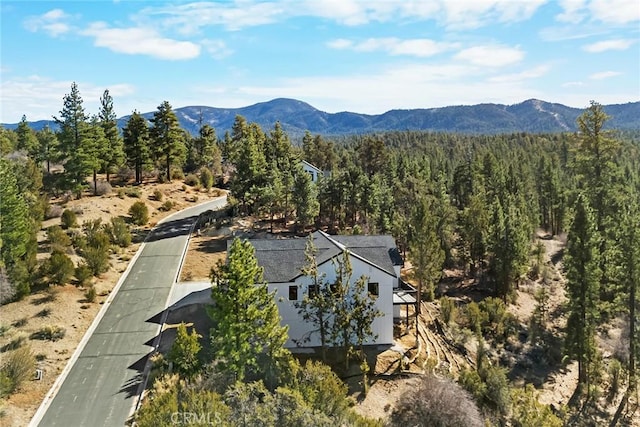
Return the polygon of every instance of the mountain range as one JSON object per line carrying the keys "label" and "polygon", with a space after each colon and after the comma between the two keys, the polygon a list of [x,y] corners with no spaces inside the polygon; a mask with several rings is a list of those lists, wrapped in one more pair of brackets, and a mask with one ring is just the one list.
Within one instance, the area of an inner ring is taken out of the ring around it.
{"label": "mountain range", "polygon": [[[481,134],[491,134],[520,132],[539,133],[570,132],[576,130],[576,119],[585,110],[533,99],[512,105],[492,104],[488,103],[469,106],[450,106],[440,108],[393,110],[377,115],[362,114],[351,112],[327,113],[299,100],[279,98],[241,108],[220,108],[204,106],[190,106],[173,109],[182,127],[192,134],[197,134],[201,124],[208,124],[215,128],[220,137],[230,130],[237,115],[241,115],[249,122],[256,122],[267,133],[278,120],[291,137],[298,137],[308,130],[311,134],[341,135],[400,130],[417,130]],[[640,101],[631,103],[604,105],[604,111],[611,117],[607,124],[609,129],[630,130],[640,130]],[[53,121],[37,121],[29,123],[36,131],[48,124],[53,127]],[[125,126],[129,116],[118,118],[119,127]],[[155,112],[147,112],[142,115],[150,120]],[[4,128],[13,129],[18,124],[5,124]]]}

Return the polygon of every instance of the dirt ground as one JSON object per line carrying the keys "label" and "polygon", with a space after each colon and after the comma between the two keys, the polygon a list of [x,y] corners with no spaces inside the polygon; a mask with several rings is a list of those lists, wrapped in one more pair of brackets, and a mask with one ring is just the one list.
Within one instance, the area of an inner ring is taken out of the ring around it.
{"label": "dirt ground", "polygon": [[[7,398],[0,400],[0,426],[26,426],[69,359],[104,302],[140,246],[139,242],[110,256],[110,269],[92,281],[99,295],[94,303],[88,303],[84,296],[85,289],[78,288],[71,284],[40,290],[19,301],[4,305],[0,309],[0,325],[10,327],[0,338],[0,348],[22,336],[30,346],[38,361],[38,368],[43,370],[43,380],[27,381],[20,390]],[[144,201],[149,208],[150,220],[148,225],[137,229],[141,237],[160,220],[174,212],[219,196],[217,191],[204,192],[184,185],[180,179],[162,184],[151,182],[133,187],[140,191],[140,197],[119,196],[117,185],[109,195],[93,196],[88,193],[78,200],[53,199],[51,203],[77,212],[78,223],[99,218],[105,222],[114,216],[127,216],[128,208],[138,200]],[[31,339],[31,335],[45,325],[62,326],[65,330],[64,337],[54,342]],[[44,246],[48,226],[60,224],[60,218],[53,218],[43,222],[39,238],[38,260],[45,260],[49,250]],[[175,204],[169,211],[158,210],[168,199]],[[156,189],[163,193],[162,201],[155,200],[152,195]],[[10,352],[0,353],[0,363]],[[79,257],[72,255],[74,262],[78,261]]]}

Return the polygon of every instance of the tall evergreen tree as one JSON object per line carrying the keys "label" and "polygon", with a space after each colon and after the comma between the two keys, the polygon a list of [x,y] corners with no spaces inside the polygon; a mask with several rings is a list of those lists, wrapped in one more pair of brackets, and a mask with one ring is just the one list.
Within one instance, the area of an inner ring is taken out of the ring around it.
{"label": "tall evergreen tree", "polygon": [[305,294],[301,302],[297,303],[298,314],[302,317],[302,319],[313,327],[308,336],[302,337],[302,343],[310,341],[312,335],[317,334],[320,340],[321,354],[322,360],[325,364],[327,360],[327,348],[330,342],[330,335],[332,320],[333,307],[335,298],[326,279],[326,275],[318,270],[317,259],[316,260],[317,250],[313,241],[313,234],[309,234],[305,249],[305,253],[306,265],[301,272],[310,279],[309,286],[310,291]]}
{"label": "tall evergreen tree", "polygon": [[122,164],[124,157],[123,141],[120,136],[117,124],[117,117],[113,105],[113,100],[107,88],[100,99],[100,110],[98,116],[105,140],[105,148],[102,152],[101,159],[102,167],[106,174],[106,180],[109,182],[112,169]]}
{"label": "tall evergreen tree", "polygon": [[65,95],[63,99],[63,108],[60,112],[60,118],[54,117],[54,119],[60,128],[58,135],[61,153],[65,156],[65,161],[64,165],[66,174],[69,182],[79,196],[81,193],[81,186],[86,176],[91,172],[93,160],[91,156],[91,147],[87,146],[83,133],[86,126],[88,118],[83,107],[83,101],[76,83],[72,82],[70,93]]}
{"label": "tall evergreen tree", "polygon": [[44,128],[36,133],[38,140],[38,147],[37,152],[34,157],[34,160],[39,164],[45,161],[47,174],[51,172],[51,163],[57,160],[60,155],[58,148],[58,140],[55,134],[51,130],[48,125],[44,127]]}
{"label": "tall evergreen tree", "polygon": [[567,348],[569,355],[576,358],[578,362],[578,377],[579,387],[585,387],[588,392],[593,374],[593,366],[596,356],[596,348],[594,335],[598,314],[597,305],[601,274],[599,267],[598,236],[593,213],[585,196],[581,193],[576,202],[574,219],[569,232],[567,242],[567,254],[564,261],[567,279],[567,287],[569,299],[568,307],[569,317],[567,323]]}
{"label": "tall evergreen tree", "polygon": [[94,195],[97,195],[97,173],[101,166],[104,165],[103,160],[107,155],[104,153],[109,149],[107,140],[105,137],[102,126],[97,117],[93,116],[91,120],[83,129],[82,134],[84,149],[88,155],[86,165],[90,167],[93,174],[93,183]]}
{"label": "tall evergreen tree", "polygon": [[[222,370],[235,375],[237,380],[242,380],[250,374],[257,374],[267,378],[269,373],[286,355],[283,346],[287,339],[287,327],[280,326],[280,318],[274,295],[268,291],[267,284],[263,282],[262,271],[255,257],[253,245],[247,240],[235,239],[229,250],[226,263],[220,262],[212,272],[212,298],[214,302],[208,312],[215,325],[210,334],[212,350]],[[266,363],[258,363],[266,358]]]}
{"label": "tall evergreen tree", "polygon": [[[418,281],[418,300],[421,301],[423,297],[430,301],[434,299],[435,295],[435,285],[441,277],[445,254],[441,247],[441,244],[437,234],[437,219],[433,217],[432,205],[425,197],[417,202],[411,216],[411,231],[409,239],[410,255],[414,269],[415,276]],[[418,305],[418,312],[420,312],[420,305]]]}
{"label": "tall evergreen tree", "polygon": [[640,336],[637,326],[640,321],[639,307],[640,303],[640,211],[637,201],[631,201],[623,214],[620,226],[619,251],[620,256],[619,275],[623,293],[626,298],[626,307],[629,317],[629,356],[628,360],[629,390],[634,391],[637,385],[637,360],[640,347]]}
{"label": "tall evergreen tree", "polygon": [[150,160],[150,151],[149,130],[146,119],[136,111],[134,111],[123,129],[124,148],[127,164],[134,168],[135,172],[135,179],[136,183],[142,183],[142,172],[144,167]]}
{"label": "tall evergreen tree", "polygon": [[15,297],[19,298],[29,293],[30,285],[26,271],[25,261],[28,255],[28,243],[31,239],[30,231],[28,206],[19,189],[16,176],[10,163],[6,158],[0,156],[0,268],[6,269],[11,295],[0,295],[0,302],[4,303]]}
{"label": "tall evergreen tree", "polygon": [[183,132],[169,102],[165,101],[157,107],[158,109],[151,120],[152,124],[150,131],[150,137],[152,142],[153,150],[157,158],[164,162],[167,181],[171,181],[171,165],[182,161],[186,151]]}
{"label": "tall evergreen tree", "polygon": [[292,201],[296,211],[296,224],[304,229],[307,225],[312,223],[319,213],[319,205],[317,197],[317,190],[315,185],[311,180],[310,175],[300,168],[296,171],[292,197]]}
{"label": "tall evergreen tree", "polygon": [[23,115],[15,131],[17,136],[17,144],[16,149],[24,151],[31,156],[37,151],[38,141],[34,131],[28,124],[27,119],[25,115]]}

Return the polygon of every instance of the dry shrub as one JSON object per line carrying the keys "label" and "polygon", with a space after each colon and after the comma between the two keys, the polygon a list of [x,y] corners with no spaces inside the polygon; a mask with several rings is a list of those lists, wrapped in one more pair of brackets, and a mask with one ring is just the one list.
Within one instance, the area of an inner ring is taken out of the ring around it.
{"label": "dry shrub", "polygon": [[31,338],[34,339],[56,341],[61,339],[65,336],[66,332],[65,328],[57,325],[45,325],[37,331],[32,334]]}
{"label": "dry shrub", "polygon": [[146,224],[149,220],[149,212],[147,207],[145,203],[141,201],[137,201],[130,208],[128,212],[131,217],[133,224],[141,226]]}
{"label": "dry shrub", "polygon": [[0,397],[5,396],[14,392],[20,388],[22,384],[34,374],[35,364],[35,358],[29,346],[24,346],[14,351],[6,357],[5,361],[0,369]]}
{"label": "dry shrub", "polygon": [[95,302],[97,296],[97,292],[94,286],[90,286],[85,292],[84,295],[87,302],[91,303]]}
{"label": "dry shrub", "polygon": [[106,181],[98,181],[96,184],[96,192],[98,196],[101,196],[109,194],[112,192],[112,187],[110,183]]}
{"label": "dry shrub", "polygon": [[61,217],[63,210],[62,206],[56,205],[48,205],[46,210],[45,213],[45,219],[57,218]]}
{"label": "dry shrub", "polygon": [[184,181],[186,185],[192,186],[192,187],[200,184],[200,180],[198,176],[195,174],[190,174],[185,177]]}
{"label": "dry shrub", "polygon": [[417,426],[442,427],[446,426],[465,427],[483,427],[484,423],[479,411],[471,396],[461,387],[450,379],[441,379],[431,375],[426,375],[420,379],[414,387],[410,387],[401,397],[398,404],[391,415],[389,425],[394,426]]}

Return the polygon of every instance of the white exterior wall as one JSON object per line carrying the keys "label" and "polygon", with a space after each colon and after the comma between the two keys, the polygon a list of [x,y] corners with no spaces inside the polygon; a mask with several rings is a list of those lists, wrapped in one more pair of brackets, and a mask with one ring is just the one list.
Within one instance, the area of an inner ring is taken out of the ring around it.
{"label": "white exterior wall", "polygon": [[[364,275],[368,277],[370,282],[377,282],[379,286],[379,295],[376,299],[376,307],[384,315],[375,319],[372,328],[374,335],[378,336],[375,341],[367,342],[367,344],[393,344],[393,289],[397,282],[397,278],[351,255],[350,259],[353,270],[352,281],[356,281],[360,276]],[[283,325],[289,325],[289,338],[284,347],[296,347],[301,346],[308,347],[320,345],[319,333],[312,334],[310,342],[297,344],[294,340],[300,340],[313,329],[312,325],[302,320],[295,305],[296,301],[289,301],[289,286],[294,285],[298,286],[298,302],[302,301],[308,290],[307,286],[311,283],[311,278],[304,276],[299,276],[294,283],[272,283],[268,285],[270,292],[277,291],[275,295]],[[325,273],[327,282],[333,282],[336,276],[334,264],[329,260],[318,267],[318,271]]]}
{"label": "white exterior wall", "polygon": [[304,162],[302,162],[302,167],[305,171],[311,175],[312,181],[313,183],[317,182],[319,173],[318,169],[315,168]]}

